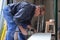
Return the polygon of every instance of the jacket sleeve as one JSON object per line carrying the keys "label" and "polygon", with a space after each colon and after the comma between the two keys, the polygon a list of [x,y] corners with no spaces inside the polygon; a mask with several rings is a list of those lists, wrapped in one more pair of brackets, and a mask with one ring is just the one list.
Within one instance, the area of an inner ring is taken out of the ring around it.
{"label": "jacket sleeve", "polygon": [[21,25],[25,22],[31,19],[31,16],[30,16],[33,10],[33,7],[31,5],[27,5],[29,6],[24,6],[26,7],[22,8],[15,14],[13,19],[17,25]]}
{"label": "jacket sleeve", "polygon": [[[3,15],[4,17],[8,23],[13,23],[13,16],[11,12],[11,8],[9,8],[14,6],[14,4],[10,4],[6,5],[3,9]],[[10,5],[10,6],[9,7],[9,5]]]}
{"label": "jacket sleeve", "polygon": [[[9,6],[8,5],[4,7],[3,10],[3,15],[7,22],[10,22],[11,20],[9,19],[11,19],[11,15]],[[9,20],[10,20],[10,21],[9,21]]]}

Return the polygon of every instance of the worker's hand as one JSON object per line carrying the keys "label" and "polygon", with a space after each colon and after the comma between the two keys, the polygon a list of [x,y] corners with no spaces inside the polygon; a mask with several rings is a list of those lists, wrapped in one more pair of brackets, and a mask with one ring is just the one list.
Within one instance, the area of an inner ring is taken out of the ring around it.
{"label": "worker's hand", "polygon": [[26,32],[26,28],[25,30],[22,26],[19,26],[19,30],[20,29],[22,34],[24,35],[28,35],[27,30]]}
{"label": "worker's hand", "polygon": [[27,31],[24,29],[21,31],[23,35],[28,35]]}

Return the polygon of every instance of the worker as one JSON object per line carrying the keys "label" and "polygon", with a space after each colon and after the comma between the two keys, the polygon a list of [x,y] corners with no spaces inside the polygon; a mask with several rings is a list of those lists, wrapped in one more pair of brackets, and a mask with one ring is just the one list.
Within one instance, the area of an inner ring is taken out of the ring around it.
{"label": "worker", "polygon": [[26,40],[25,37],[25,35],[29,35],[28,34],[26,30],[27,28],[32,29],[31,24],[31,20],[33,16],[39,16],[40,14],[40,6],[37,6],[27,2],[20,2],[18,3],[14,4],[16,3],[10,4],[8,5],[3,8],[4,19],[5,17],[7,24],[7,29],[6,40],[14,40],[14,34],[17,27],[19,30],[19,39],[17,40]]}

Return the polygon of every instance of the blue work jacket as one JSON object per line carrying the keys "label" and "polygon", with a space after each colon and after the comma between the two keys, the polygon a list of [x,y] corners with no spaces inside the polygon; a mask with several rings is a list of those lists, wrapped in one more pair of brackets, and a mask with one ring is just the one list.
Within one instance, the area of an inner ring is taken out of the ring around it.
{"label": "blue work jacket", "polygon": [[11,31],[16,28],[17,25],[20,25],[27,24],[27,25],[31,23],[31,20],[34,14],[35,9],[35,5],[33,5],[27,2],[21,2],[16,4],[14,3],[15,4],[10,4],[6,6],[3,10],[4,16],[7,22],[7,26],[9,27],[8,30],[12,30]]}

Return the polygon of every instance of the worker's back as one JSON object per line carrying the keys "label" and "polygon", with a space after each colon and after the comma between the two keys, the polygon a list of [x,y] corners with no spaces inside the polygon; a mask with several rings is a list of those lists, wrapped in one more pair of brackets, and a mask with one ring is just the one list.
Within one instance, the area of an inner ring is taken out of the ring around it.
{"label": "worker's back", "polygon": [[[18,24],[19,26],[22,22],[23,24],[24,22],[29,20],[30,22],[31,17],[30,16],[34,14],[31,14],[32,10],[34,7],[31,7],[33,6],[26,2],[22,2],[20,3],[14,4],[10,4],[4,7],[3,12],[4,18],[6,19],[7,23],[7,30],[8,28],[7,32],[6,39],[10,40],[14,40],[13,37],[14,37],[14,33]],[[27,11],[28,11],[28,12],[27,13]],[[21,36],[21,35],[20,34],[20,36]]]}

